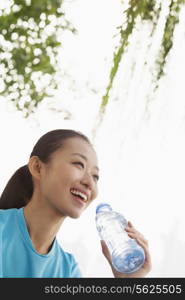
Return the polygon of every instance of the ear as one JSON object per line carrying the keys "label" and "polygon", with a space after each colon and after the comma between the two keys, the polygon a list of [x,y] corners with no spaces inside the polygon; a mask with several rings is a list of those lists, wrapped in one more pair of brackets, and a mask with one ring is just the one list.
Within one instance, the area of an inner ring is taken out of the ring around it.
{"label": "ear", "polygon": [[38,179],[39,179],[41,175],[41,171],[42,163],[38,157],[36,156],[32,156],[29,160],[28,167],[31,174],[33,178]]}

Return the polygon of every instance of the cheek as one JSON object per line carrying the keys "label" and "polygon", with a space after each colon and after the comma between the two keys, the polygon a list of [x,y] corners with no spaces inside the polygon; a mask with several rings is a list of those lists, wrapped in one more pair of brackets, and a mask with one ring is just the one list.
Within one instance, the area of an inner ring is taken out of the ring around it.
{"label": "cheek", "polygon": [[59,192],[62,187],[66,185],[65,179],[67,178],[63,174],[59,172],[54,171],[49,173],[43,179],[43,185],[44,187],[48,192],[55,193]]}
{"label": "cheek", "polygon": [[98,196],[98,187],[95,187],[92,197],[92,201],[93,200]]}

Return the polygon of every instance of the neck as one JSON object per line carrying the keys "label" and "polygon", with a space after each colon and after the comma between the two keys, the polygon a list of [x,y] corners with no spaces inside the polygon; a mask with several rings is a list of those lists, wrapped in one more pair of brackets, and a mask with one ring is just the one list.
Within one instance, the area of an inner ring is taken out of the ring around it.
{"label": "neck", "polygon": [[24,208],[24,213],[27,226],[30,237],[35,248],[37,252],[41,254],[45,254],[48,253],[52,246],[52,244],[60,227],[63,222],[65,218],[60,215],[55,211],[45,205],[42,205],[41,201],[35,201],[31,200]]}

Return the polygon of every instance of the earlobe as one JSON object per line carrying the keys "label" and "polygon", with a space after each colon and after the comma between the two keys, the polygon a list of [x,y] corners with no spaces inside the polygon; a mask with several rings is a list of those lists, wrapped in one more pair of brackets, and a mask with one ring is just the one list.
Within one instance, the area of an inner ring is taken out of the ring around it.
{"label": "earlobe", "polygon": [[36,156],[32,156],[29,161],[28,166],[30,172],[33,178],[38,179],[40,178],[41,168],[41,163],[38,157]]}

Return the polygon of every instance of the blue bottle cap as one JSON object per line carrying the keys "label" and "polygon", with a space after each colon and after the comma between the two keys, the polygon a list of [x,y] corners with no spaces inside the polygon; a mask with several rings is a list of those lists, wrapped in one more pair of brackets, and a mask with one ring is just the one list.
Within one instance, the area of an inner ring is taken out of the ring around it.
{"label": "blue bottle cap", "polygon": [[112,211],[112,207],[107,203],[100,203],[96,208],[96,214],[100,212],[108,211]]}

